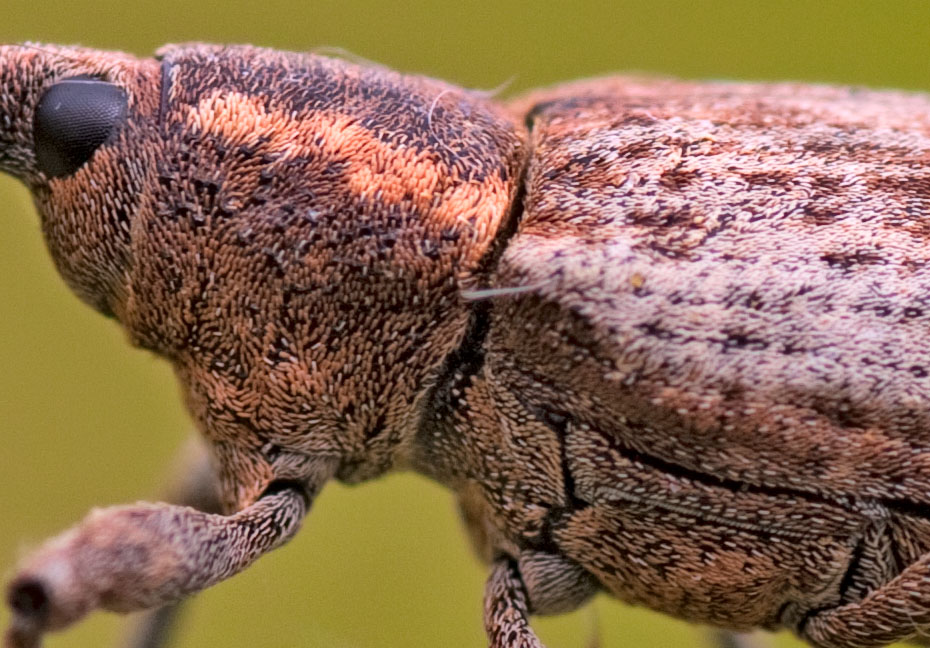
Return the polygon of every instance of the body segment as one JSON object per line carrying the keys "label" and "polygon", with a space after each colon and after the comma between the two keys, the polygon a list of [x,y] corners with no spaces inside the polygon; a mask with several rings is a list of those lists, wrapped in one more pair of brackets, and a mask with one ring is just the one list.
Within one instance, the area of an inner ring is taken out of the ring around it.
{"label": "body segment", "polygon": [[[809,613],[863,598],[926,553],[927,448],[922,441],[926,411],[927,252],[922,235],[927,200],[914,170],[927,163],[929,102],[920,96],[830,88],[701,84],[620,78],[560,88],[516,101],[516,112],[529,116],[531,156],[527,174],[524,212],[484,292],[474,294],[488,314],[476,378],[461,381],[458,425],[443,410],[423,445],[439,446],[423,461],[482,484],[486,515],[523,552],[545,547],[596,576],[601,586],[618,596],[692,619],[739,627],[800,627]],[[499,454],[498,463],[519,467],[502,489],[496,466],[475,478],[475,467]]]}

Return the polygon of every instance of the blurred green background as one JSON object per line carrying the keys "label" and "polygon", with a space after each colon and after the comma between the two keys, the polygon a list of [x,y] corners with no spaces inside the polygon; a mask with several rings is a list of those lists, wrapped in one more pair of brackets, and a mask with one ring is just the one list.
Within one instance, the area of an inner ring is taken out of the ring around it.
{"label": "blurred green background", "polygon": [[[0,43],[33,40],[125,49],[144,56],[166,41],[246,42],[299,51],[332,45],[397,68],[422,72],[474,87],[495,88],[510,80],[508,93],[561,80],[625,69],[699,78],[790,79],[930,89],[930,3],[925,0],[736,0],[572,2],[495,1],[442,3],[333,0],[237,0],[221,4],[199,0],[163,0],[153,3],[77,0],[1,0]],[[136,500],[154,495],[176,448],[190,428],[167,366],[144,352],[127,348],[117,327],[79,304],[56,277],[40,240],[37,221],[25,191],[11,180],[0,177],[0,572],[7,573],[22,550],[82,517],[90,507]],[[347,647],[484,646],[480,603],[485,571],[472,556],[460,528],[449,494],[415,476],[401,475],[349,490],[334,484],[323,493],[299,538],[241,575],[199,596],[189,610],[176,646]],[[589,610],[536,624],[551,648],[582,648],[596,619],[604,646],[648,648],[700,645],[700,629],[602,598]],[[112,645],[124,624],[117,616],[100,614],[47,643],[54,648]],[[799,645],[783,633],[776,645]]]}

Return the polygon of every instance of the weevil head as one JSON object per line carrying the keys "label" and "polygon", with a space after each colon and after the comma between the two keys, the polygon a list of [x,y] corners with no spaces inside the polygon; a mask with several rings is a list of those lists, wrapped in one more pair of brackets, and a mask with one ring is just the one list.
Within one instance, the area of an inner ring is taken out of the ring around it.
{"label": "weevil head", "polygon": [[157,64],[121,54],[82,49],[28,44],[0,47],[0,170],[22,180],[31,190],[41,218],[42,226],[52,257],[65,280],[80,297],[104,313],[112,313],[124,297],[129,259],[130,222],[141,192],[145,153],[139,137],[145,133],[144,125],[153,113],[152,92],[157,93]]}
{"label": "weevil head", "polygon": [[478,273],[513,202],[522,161],[522,138],[506,113],[478,95],[436,81],[320,57],[244,47],[194,45],[166,47],[152,60],[81,50],[17,47],[0,49],[1,168],[25,180],[36,197],[50,249],[64,277],[83,298],[120,320],[135,343],[171,358],[186,389],[188,402],[218,456],[227,506],[234,510],[254,500],[275,479],[299,480],[336,464],[339,477],[354,481],[389,469],[416,427],[430,385],[465,334],[471,315],[459,292]]}

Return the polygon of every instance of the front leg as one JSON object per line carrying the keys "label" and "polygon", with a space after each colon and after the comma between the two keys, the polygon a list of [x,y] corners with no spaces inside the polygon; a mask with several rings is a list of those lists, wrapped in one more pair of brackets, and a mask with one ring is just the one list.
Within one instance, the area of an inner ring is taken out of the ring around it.
{"label": "front leg", "polygon": [[294,535],[309,508],[309,497],[302,485],[276,481],[258,501],[231,516],[209,514],[184,506],[142,503],[93,511],[79,525],[47,542],[25,562],[8,588],[7,600],[12,610],[12,621],[4,640],[4,648],[37,648],[44,632],[63,629],[98,607],[123,613],[171,604],[240,572],[265,553],[283,544]]}
{"label": "front leg", "polygon": [[529,625],[529,610],[527,592],[515,562],[501,557],[495,562],[485,590],[484,607],[484,622],[489,641],[489,648],[545,648]]}
{"label": "front leg", "polygon": [[[495,562],[485,590],[484,609],[484,622],[489,641],[489,648],[545,648],[529,624],[530,605],[527,586],[524,582],[517,562],[506,558],[500,558]],[[723,631],[714,632],[712,643],[719,648],[761,648],[767,644],[744,635]],[[579,590],[579,595],[573,598],[575,604],[579,604],[593,593],[593,587],[588,586],[581,588],[575,586],[567,589]],[[596,648],[600,646],[598,633],[594,631],[587,645]]]}
{"label": "front leg", "polygon": [[799,634],[814,645],[823,648],[876,648],[900,641],[910,641],[927,646],[930,629],[930,554],[924,554],[920,559],[910,565],[891,581],[871,592],[861,601],[813,613],[799,625]]}

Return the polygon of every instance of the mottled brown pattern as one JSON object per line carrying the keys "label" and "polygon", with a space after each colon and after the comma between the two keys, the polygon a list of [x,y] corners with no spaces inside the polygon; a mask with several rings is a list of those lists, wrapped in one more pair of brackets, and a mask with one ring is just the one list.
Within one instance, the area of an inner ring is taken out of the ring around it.
{"label": "mottled brown pattern", "polygon": [[[524,216],[493,277],[494,288],[531,288],[495,298],[486,370],[526,401],[527,411],[555,412],[563,418],[567,460],[582,510],[554,518],[557,549],[588,567],[617,595],[683,616],[730,625],[798,625],[808,638],[832,645],[879,645],[866,628],[854,639],[835,627],[836,638],[805,619],[816,612],[860,597],[900,573],[904,584],[926,536],[914,527],[914,515],[925,518],[930,490],[930,453],[927,449],[927,296],[930,286],[924,233],[928,196],[921,170],[930,159],[930,102],[924,96],[790,85],[754,86],[615,79],[557,89],[517,103],[517,111],[532,114],[532,150]],[[911,634],[913,622],[899,609],[896,639]]]}
{"label": "mottled brown pattern", "polygon": [[[127,611],[175,601],[234,573],[291,536],[316,492],[331,478],[354,482],[394,469],[415,469],[455,489],[477,550],[491,565],[484,619],[493,648],[540,647],[527,616],[573,610],[599,590],[691,620],[737,629],[786,626],[820,646],[877,646],[930,629],[930,352],[924,343],[929,320],[930,98],[922,95],[791,84],[759,85],[611,78],[541,90],[504,106],[441,82],[317,56],[195,44],[166,47],[155,61],[84,50],[17,46],[0,48],[0,169],[24,180],[35,194],[50,250],[63,276],[83,299],[123,323],[132,341],[172,361],[215,462],[226,518],[176,506],[143,504],[98,512],[26,560],[8,594],[16,612],[6,645],[27,648],[96,607]],[[118,84],[129,97],[129,117],[77,172],[51,179],[36,160],[32,135],[37,103],[49,86],[78,75]]]}

